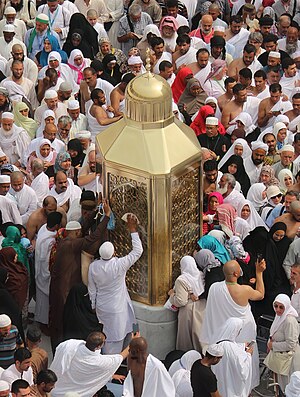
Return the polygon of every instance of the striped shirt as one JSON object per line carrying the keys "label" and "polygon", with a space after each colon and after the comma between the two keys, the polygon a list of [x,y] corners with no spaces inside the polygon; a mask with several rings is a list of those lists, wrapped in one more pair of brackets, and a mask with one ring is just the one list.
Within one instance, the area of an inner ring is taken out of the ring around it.
{"label": "striped shirt", "polygon": [[17,347],[17,345],[21,345],[22,344],[22,340],[17,329],[13,324],[7,337],[1,337],[0,335],[0,367],[4,368],[4,369],[8,368],[11,364],[14,364],[14,354]]}

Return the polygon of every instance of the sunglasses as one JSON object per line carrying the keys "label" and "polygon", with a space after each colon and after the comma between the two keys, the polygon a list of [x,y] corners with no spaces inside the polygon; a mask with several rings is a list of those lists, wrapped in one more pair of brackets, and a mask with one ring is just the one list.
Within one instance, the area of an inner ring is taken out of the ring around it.
{"label": "sunglasses", "polygon": [[282,197],[282,194],[281,193],[275,196],[272,196],[271,199],[280,198]]}
{"label": "sunglasses", "polygon": [[283,305],[277,304],[275,302],[274,307],[275,309],[278,308],[282,310],[286,309],[285,308]]}

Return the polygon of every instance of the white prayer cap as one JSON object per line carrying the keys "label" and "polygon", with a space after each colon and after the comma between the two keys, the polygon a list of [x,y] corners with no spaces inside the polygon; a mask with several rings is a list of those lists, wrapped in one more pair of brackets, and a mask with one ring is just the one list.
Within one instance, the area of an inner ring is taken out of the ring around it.
{"label": "white prayer cap", "polygon": [[16,15],[16,11],[12,6],[11,8],[10,6],[6,8],[4,12],[4,15]]}
{"label": "white prayer cap", "polygon": [[69,231],[77,230],[81,229],[81,224],[79,222],[75,221],[69,221],[66,226],[66,230]]}
{"label": "white prayer cap", "polygon": [[265,153],[267,153],[269,149],[267,144],[264,143],[260,141],[255,141],[251,143],[252,152],[253,151],[259,149],[261,149],[265,151],[267,152]]}
{"label": "white prayer cap", "polygon": [[218,119],[215,117],[207,117],[205,123],[207,125],[215,125],[213,126],[217,125],[218,127]]}
{"label": "white prayer cap", "polygon": [[292,59],[295,59],[300,57],[300,51],[297,51],[292,54],[291,55]]}
{"label": "white prayer cap", "polygon": [[209,345],[206,351],[211,355],[215,357],[222,357],[224,355],[224,351],[223,347],[219,344],[213,344]]}
{"label": "white prayer cap", "polygon": [[273,197],[275,197],[280,194],[282,195],[282,193],[278,186],[272,185],[267,188],[266,193],[268,200],[272,198]]}
{"label": "white prayer cap", "polygon": [[6,32],[15,33],[15,28],[13,24],[6,24],[3,29],[3,32]]}
{"label": "white prayer cap", "polygon": [[91,137],[91,132],[86,130],[83,130],[75,133],[75,137],[79,139],[90,139]]}
{"label": "white prayer cap", "polygon": [[2,380],[0,380],[0,392],[1,392],[5,391],[10,390],[10,386],[9,385],[6,381]]}
{"label": "white prayer cap", "polygon": [[10,180],[10,176],[8,175],[0,175],[0,184],[4,183],[8,183],[12,182]]}
{"label": "white prayer cap", "polygon": [[99,251],[99,252],[101,259],[107,260],[111,259],[114,253],[114,247],[112,243],[110,242],[105,242],[100,246]]}
{"label": "white prayer cap", "polygon": [[46,14],[42,13],[38,14],[36,17],[36,21],[37,21],[41,23],[48,24],[49,22],[49,18]]}
{"label": "white prayer cap", "polygon": [[141,64],[143,63],[142,58],[141,60],[140,56],[133,56],[129,57],[128,61],[128,65],[132,65]]}
{"label": "white prayer cap", "polygon": [[49,89],[49,90],[46,91],[44,97],[44,99],[53,99],[57,97],[58,96],[56,91],[54,90]]}
{"label": "white prayer cap", "polygon": [[1,314],[0,317],[0,328],[9,327],[7,326],[11,325],[11,320],[9,316],[5,314]]}
{"label": "white prayer cap", "polygon": [[225,27],[221,26],[216,26],[215,28],[214,26],[214,31],[221,32],[225,32]]}
{"label": "white prayer cap", "polygon": [[270,51],[268,57],[279,58],[280,58],[280,53],[275,51]]}
{"label": "white prayer cap", "polygon": [[79,102],[76,100],[69,100],[68,103],[67,107],[69,110],[73,110],[81,108],[80,107]]}
{"label": "white prayer cap", "polygon": [[70,83],[66,81],[65,81],[61,83],[59,87],[59,90],[63,92],[72,91],[72,87]]}
{"label": "white prayer cap", "polygon": [[294,147],[292,145],[288,144],[285,145],[281,148],[280,153],[286,151],[293,152],[294,154],[295,150]]}
{"label": "white prayer cap", "polygon": [[9,112],[3,112],[2,115],[2,117],[0,118],[5,119],[14,120],[14,116],[13,113]]}

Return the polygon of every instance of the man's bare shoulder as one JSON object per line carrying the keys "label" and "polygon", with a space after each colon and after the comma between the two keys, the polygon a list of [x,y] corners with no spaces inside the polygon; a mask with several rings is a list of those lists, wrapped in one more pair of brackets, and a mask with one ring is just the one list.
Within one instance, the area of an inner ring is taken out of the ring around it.
{"label": "man's bare shoulder", "polygon": [[29,217],[28,222],[31,222],[33,224],[37,224],[42,220],[45,218],[44,213],[42,208],[37,208]]}
{"label": "man's bare shoulder", "polygon": [[188,68],[192,70],[193,73],[197,72],[199,70],[199,66],[197,62],[193,62],[195,63],[192,63],[186,66],[188,67]]}

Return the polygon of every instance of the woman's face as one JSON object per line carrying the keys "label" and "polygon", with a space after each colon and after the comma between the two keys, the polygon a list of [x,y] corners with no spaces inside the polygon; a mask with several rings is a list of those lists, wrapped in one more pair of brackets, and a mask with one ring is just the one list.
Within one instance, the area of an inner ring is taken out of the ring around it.
{"label": "woman's face", "polygon": [[279,194],[276,196],[271,198],[271,201],[275,204],[273,205],[277,205],[281,202],[282,196],[283,195]]}
{"label": "woman's face", "polygon": [[78,47],[80,45],[81,41],[81,40],[77,35],[76,37],[72,37],[71,40],[72,43],[74,47]]}
{"label": "woman's face", "polygon": [[212,211],[216,211],[217,207],[218,207],[219,203],[216,197],[212,196],[214,197],[211,197],[209,202],[209,206]]}
{"label": "woman's face", "polygon": [[214,110],[214,112],[216,112],[217,106],[214,102],[210,102],[212,103],[207,103],[205,104],[211,106]]}
{"label": "woman's face", "polygon": [[63,170],[69,170],[71,166],[71,159],[66,159],[66,160],[61,162],[60,165]]}
{"label": "woman's face", "polygon": [[50,145],[48,144],[43,144],[45,145],[41,146],[40,151],[41,156],[45,158],[49,155],[50,151]]}
{"label": "woman's face", "polygon": [[47,52],[51,52],[52,50],[52,46],[49,40],[47,38],[44,42],[44,50]]}
{"label": "woman's face", "polygon": [[76,66],[80,66],[83,62],[83,57],[80,55],[76,56],[74,59],[74,63]]}
{"label": "woman's face", "polygon": [[237,127],[240,128],[244,128],[244,124],[239,120],[237,120],[236,123]]}
{"label": "woman's face", "polygon": [[28,117],[29,109],[25,108],[27,109],[23,109],[18,112],[24,116],[24,117]]}
{"label": "woman's face", "polygon": [[172,37],[174,33],[174,31],[172,27],[168,26],[164,26],[162,29],[163,36],[166,37]]}
{"label": "woman's face", "polygon": [[54,120],[55,121],[53,117],[52,116],[48,116],[45,120],[45,124],[54,124]]}
{"label": "woman's face", "polygon": [[110,44],[105,42],[101,44],[100,49],[102,53],[103,55],[104,53],[104,55],[109,53],[110,51]]}
{"label": "woman's face", "polygon": [[187,84],[188,80],[192,78],[193,78],[193,74],[191,74],[193,73],[189,74],[184,78],[185,84]]}
{"label": "woman's face", "polygon": [[286,137],[287,135],[287,130],[288,129],[284,128],[280,130],[279,131],[277,135],[277,140],[282,143]]}
{"label": "woman's face", "polygon": [[75,158],[78,154],[79,153],[75,150],[71,150],[73,149],[69,150],[68,151],[68,152],[72,158]]}
{"label": "woman's face", "polygon": [[243,146],[238,144],[236,146],[235,144],[234,150],[234,154],[238,156],[242,156],[243,152]]}
{"label": "woman's face", "polygon": [[260,182],[263,183],[267,183],[269,182],[271,178],[269,174],[267,173],[262,172],[260,176]]}
{"label": "woman's face", "polygon": [[293,181],[291,176],[286,175],[284,178],[284,182],[286,187],[289,187],[293,185]]}
{"label": "woman's face", "polygon": [[50,59],[49,64],[50,68],[52,68],[56,69],[59,65],[59,61],[55,59],[51,60]]}
{"label": "woman's face", "polygon": [[197,97],[196,96],[200,94],[201,91],[200,86],[194,85],[196,86],[194,86],[190,88],[190,92],[193,96]]}
{"label": "woman's face", "polygon": [[230,164],[228,167],[228,172],[233,175],[236,174],[237,170],[237,165],[235,164]]}
{"label": "woman's face", "polygon": [[274,310],[276,314],[276,315],[280,316],[284,313],[285,309],[284,305],[276,301],[275,300],[273,307],[274,305]]}
{"label": "woman's face", "polygon": [[283,230],[278,230],[275,232],[274,233],[272,237],[275,242],[279,242],[281,240],[285,237],[285,231]]}
{"label": "woman's face", "polygon": [[243,206],[241,213],[241,218],[245,220],[247,220],[249,218],[251,210],[250,212],[250,208],[248,204],[247,204]]}

